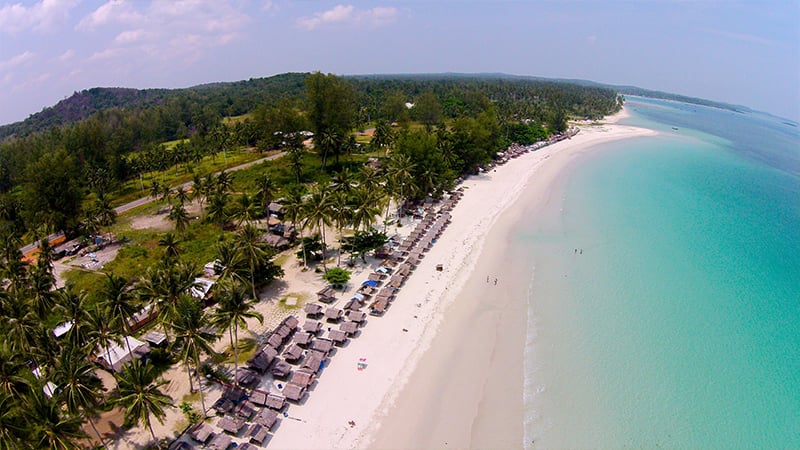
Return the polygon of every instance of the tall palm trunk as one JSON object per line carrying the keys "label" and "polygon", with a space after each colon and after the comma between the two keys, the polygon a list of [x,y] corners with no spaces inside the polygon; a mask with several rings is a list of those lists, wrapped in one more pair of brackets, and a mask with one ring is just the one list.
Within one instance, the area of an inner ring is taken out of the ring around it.
{"label": "tall palm trunk", "polygon": [[200,395],[201,405],[202,409],[202,413],[204,420],[206,417],[206,409],[204,399],[203,387],[202,383],[199,356],[195,354],[195,362],[197,374],[198,382],[198,391]]}
{"label": "tall palm trunk", "polygon": [[234,369],[235,367],[234,375],[234,379],[236,380],[236,384],[238,387],[237,373],[238,375],[238,323],[235,322],[233,327],[234,339]]}
{"label": "tall palm trunk", "polygon": [[87,414],[86,416],[89,421],[90,425],[97,436],[100,442],[102,447],[106,448],[106,444],[105,441],[102,436],[97,429],[90,415]]}
{"label": "tall palm trunk", "polygon": [[190,382],[190,393],[193,393],[194,391],[193,382],[190,367],[188,359],[185,363],[187,374],[188,377]]}
{"label": "tall palm trunk", "polygon": [[147,425],[151,433],[153,440],[158,448],[160,449],[161,447],[160,443],[154,432],[150,418],[148,413],[146,417],[146,419]]}

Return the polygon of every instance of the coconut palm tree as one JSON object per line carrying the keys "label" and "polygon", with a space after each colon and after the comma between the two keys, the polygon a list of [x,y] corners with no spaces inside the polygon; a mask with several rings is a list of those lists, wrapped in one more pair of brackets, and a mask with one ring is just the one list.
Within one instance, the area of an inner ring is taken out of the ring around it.
{"label": "coconut palm tree", "polygon": [[231,345],[234,351],[234,374],[238,374],[238,356],[239,344],[238,333],[239,327],[247,329],[247,324],[246,319],[255,319],[263,324],[263,315],[253,310],[256,300],[253,298],[249,298],[240,285],[234,284],[226,284],[218,293],[219,303],[212,317],[212,323],[219,328],[228,328],[231,341]]}
{"label": "coconut palm tree", "polygon": [[183,186],[178,186],[172,193],[172,195],[180,205],[184,205],[189,198],[189,194]]}
{"label": "coconut palm tree", "polygon": [[302,192],[300,189],[290,189],[283,203],[286,217],[290,220],[295,229],[299,231],[303,254],[303,260],[304,268],[307,268],[307,261],[303,237],[303,233],[305,222],[300,220],[304,211],[304,202]]}
{"label": "coconut palm tree", "polygon": [[219,267],[219,281],[224,281],[248,283],[248,265],[244,258],[242,253],[236,242],[232,240],[221,240],[216,247],[216,257]]}
{"label": "coconut palm tree", "polygon": [[305,200],[305,205],[303,213],[307,222],[314,225],[320,233],[322,238],[323,265],[323,269],[327,271],[325,260],[326,247],[325,226],[330,226],[332,222],[330,211],[330,205],[331,199],[328,190],[322,188],[317,186]]}
{"label": "coconut palm tree", "polygon": [[165,330],[173,322],[177,315],[177,304],[180,297],[189,293],[196,284],[195,279],[200,273],[195,266],[183,263],[179,263],[166,266],[162,264],[148,269],[146,274],[140,281],[138,288],[139,295],[145,304],[150,303],[155,305],[158,316]]}
{"label": "coconut palm tree", "polygon": [[185,235],[185,231],[189,224],[190,220],[189,216],[182,202],[173,206],[170,210],[168,217],[171,220],[175,222],[175,229],[183,236]]}
{"label": "coconut palm tree", "polygon": [[401,218],[403,214],[403,206],[406,200],[415,192],[413,172],[416,166],[407,155],[401,154],[393,154],[390,160],[387,174],[387,178],[392,181],[390,188],[400,210]]}
{"label": "coconut palm tree", "polygon": [[259,207],[258,206],[247,193],[243,193],[235,203],[231,217],[232,219],[237,221],[237,227],[241,227],[242,223],[246,222],[249,223],[253,221],[256,217],[260,215]]}
{"label": "coconut palm tree", "polygon": [[0,345],[0,393],[8,394],[14,397],[19,398],[31,390],[31,374],[28,368],[25,364],[25,359],[21,353],[13,352],[8,342],[3,341]]}
{"label": "coconut palm tree", "polygon": [[70,414],[86,418],[102,445],[105,446],[104,439],[97,429],[92,418],[102,400],[103,385],[94,373],[94,366],[88,361],[89,355],[85,349],[78,349],[68,344],[63,350],[53,371],[53,382],[59,387],[58,396],[59,400],[63,402]]}
{"label": "coconut palm tree", "polygon": [[[123,339],[113,321],[112,317],[108,308],[99,305],[95,305],[87,311],[85,319],[86,327],[86,334],[89,342],[105,350],[107,360],[110,370],[114,372],[111,356],[111,350],[112,344],[121,344]],[[127,345],[127,339],[124,339]]]}
{"label": "coconut palm tree", "polygon": [[30,293],[29,301],[32,309],[40,320],[44,321],[53,310],[55,303],[55,292],[53,291],[55,284],[55,279],[51,272],[44,266],[37,265],[29,271],[29,283]]}
{"label": "coconut palm tree", "polygon": [[228,212],[227,208],[228,202],[228,194],[221,192],[215,192],[210,198],[207,210],[206,211],[206,221],[220,224],[221,229],[228,219]]}
{"label": "coconut palm tree", "polygon": [[177,261],[179,257],[182,250],[180,247],[180,240],[176,238],[175,234],[171,232],[168,232],[160,238],[158,242],[159,246],[164,248],[165,252],[163,256],[164,261],[173,262]]}
{"label": "coconut palm tree", "polygon": [[72,327],[68,330],[65,337],[74,345],[79,347],[85,345],[89,342],[88,337],[89,329],[87,325],[88,317],[88,299],[85,292],[75,293],[69,288],[59,291],[55,309],[63,317],[65,321],[72,323]]}
{"label": "coconut palm tree", "polygon": [[162,191],[162,188],[160,184],[157,180],[153,180],[151,184],[150,191],[150,195],[153,199],[157,200],[161,195]]}
{"label": "coconut palm tree", "polygon": [[164,408],[172,405],[173,401],[170,397],[162,393],[159,388],[167,383],[165,380],[159,380],[154,366],[148,362],[142,363],[139,359],[134,359],[119,372],[114,374],[117,382],[117,394],[112,403],[119,406],[125,411],[125,420],[130,423],[146,425],[150,431],[154,441],[158,441],[152,427],[151,416],[161,423],[165,415]]}
{"label": "coconut palm tree", "polygon": [[[343,238],[343,228],[351,224],[352,220],[352,211],[349,202],[350,190],[332,190],[333,193],[330,198],[328,214],[332,223],[335,224],[340,243]],[[341,261],[341,245],[337,257],[337,265],[340,265]]]}
{"label": "coconut palm tree", "polygon": [[258,298],[256,291],[256,282],[255,278],[258,271],[272,255],[272,250],[267,244],[260,240],[261,233],[253,224],[247,224],[237,235],[234,241],[241,252],[243,258],[246,262],[249,269],[249,280],[254,300]]}
{"label": "coconut palm tree", "polygon": [[35,313],[30,308],[29,304],[22,298],[12,295],[6,297],[3,302],[2,328],[5,342],[9,344],[9,349],[16,354],[29,355],[33,349],[36,335],[41,323]]}
{"label": "coconut palm tree", "polygon": [[207,330],[206,326],[210,321],[198,300],[186,295],[180,297],[176,308],[178,312],[172,324],[174,339],[173,346],[178,352],[185,365],[190,382],[190,389],[192,381],[189,365],[190,361],[194,364],[198,379],[198,386],[204,418],[206,411],[200,373],[200,355],[204,353],[210,355],[215,355],[212,345],[218,339],[218,335]]}
{"label": "coconut palm tree", "polygon": [[15,450],[23,448],[22,440],[29,437],[29,435],[22,417],[22,410],[19,404],[21,400],[5,392],[0,392],[0,450]]}
{"label": "coconut palm tree", "polygon": [[260,204],[263,211],[267,211],[269,205],[274,198],[277,187],[277,185],[273,179],[266,174],[262,174],[256,179],[257,191],[256,196]]}
{"label": "coconut palm tree", "polygon": [[356,231],[370,227],[374,222],[376,216],[380,214],[380,206],[382,200],[378,197],[379,193],[374,190],[369,190],[364,186],[355,190],[352,195],[351,199],[353,206],[351,220]]}
{"label": "coconut palm tree", "polygon": [[[140,305],[138,299],[125,278],[111,273],[107,273],[102,287],[100,290],[100,305],[108,309],[109,314],[109,318],[114,327],[123,331],[126,336],[130,336],[132,331],[130,322],[134,315],[140,311]],[[126,339],[126,342],[129,353],[132,353],[129,343]]]}
{"label": "coconut palm tree", "polygon": [[91,210],[91,214],[96,220],[99,225],[104,226],[110,226],[116,221],[117,215],[108,198],[104,193],[100,192],[92,205]]}
{"label": "coconut palm tree", "polygon": [[47,397],[41,387],[37,387],[28,395],[23,400],[25,407],[23,414],[30,428],[25,440],[32,448],[56,450],[72,450],[80,448],[79,442],[87,437],[82,428],[82,419],[78,416],[65,412],[57,401]]}

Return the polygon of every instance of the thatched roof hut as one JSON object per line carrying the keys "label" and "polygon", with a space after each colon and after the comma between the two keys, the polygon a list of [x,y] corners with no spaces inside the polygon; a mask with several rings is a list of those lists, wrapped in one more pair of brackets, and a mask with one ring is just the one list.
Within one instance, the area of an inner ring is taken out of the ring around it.
{"label": "thatched roof hut", "polygon": [[322,352],[327,354],[333,347],[333,343],[330,339],[324,338],[315,338],[310,345],[310,349]]}
{"label": "thatched roof hut", "polygon": [[278,411],[282,410],[285,405],[285,397],[281,395],[274,393],[268,393],[266,399],[265,406],[274,410]]}
{"label": "thatched roof hut", "polygon": [[336,290],[329,286],[317,292],[318,300],[325,303],[329,303],[335,300]]}
{"label": "thatched roof hut", "polygon": [[288,361],[297,361],[302,357],[304,350],[296,344],[292,343],[283,353],[283,357]]}
{"label": "thatched roof hut", "polygon": [[386,277],[386,275],[381,273],[374,272],[369,274],[368,279],[369,280],[379,282]]}
{"label": "thatched roof hut", "polygon": [[283,339],[280,335],[276,333],[272,333],[267,340],[267,343],[271,346],[277,349],[281,347],[283,343]]}
{"label": "thatched roof hut", "polygon": [[246,386],[250,386],[259,381],[260,377],[256,371],[243,367],[239,367],[235,377],[238,384]]}
{"label": "thatched roof hut", "polygon": [[278,327],[274,332],[274,333],[279,335],[282,339],[284,343],[294,330],[286,325],[282,324],[278,326]]}
{"label": "thatched roof hut", "polygon": [[214,428],[207,423],[203,422],[199,422],[193,427],[191,429],[189,434],[192,439],[200,443],[205,444],[211,439],[214,434]]}
{"label": "thatched roof hut", "polygon": [[323,306],[315,303],[307,303],[304,307],[304,312],[305,312],[307,316],[311,317],[312,316],[317,316],[323,312],[324,308]]}
{"label": "thatched roof hut", "polygon": [[339,320],[343,317],[343,311],[337,308],[328,308],[325,312],[325,316],[328,321],[332,321],[335,322]]}
{"label": "thatched roof hut", "polygon": [[343,331],[334,329],[329,331],[329,333],[328,337],[336,344],[342,344],[346,342],[347,340],[347,335],[348,334]]}
{"label": "thatched roof hut", "polygon": [[269,429],[277,422],[277,413],[273,410],[266,408],[261,410],[257,416],[253,420],[254,423],[261,425]]}
{"label": "thatched roof hut", "polygon": [[354,322],[345,322],[341,324],[340,323],[339,330],[345,333],[349,336],[351,336],[358,332],[358,328],[359,328],[358,324]]}
{"label": "thatched roof hut", "polygon": [[353,298],[351,298],[351,299],[347,301],[343,307],[344,309],[348,311],[357,310],[363,307],[364,305],[360,300]]}
{"label": "thatched roof hut", "polygon": [[268,393],[265,391],[258,389],[254,389],[250,394],[248,400],[254,404],[261,406],[265,406]]}
{"label": "thatched roof hut", "polygon": [[316,374],[319,370],[322,364],[326,357],[324,353],[317,351],[310,351],[301,368],[306,369],[311,372]]}
{"label": "thatched roof hut", "polygon": [[245,389],[234,385],[225,385],[223,389],[222,397],[231,401],[237,404],[246,398],[246,393]]}
{"label": "thatched roof hut", "polygon": [[236,410],[235,415],[247,421],[254,415],[256,411],[256,407],[249,399],[242,402]]}
{"label": "thatched roof hut", "polygon": [[[346,313],[346,318],[351,321],[354,322],[359,323],[363,322],[366,317],[366,313],[359,311],[351,310]],[[341,325],[340,328],[341,330]]]}
{"label": "thatched roof hut", "polygon": [[279,378],[283,378],[287,377],[291,372],[291,365],[285,361],[278,359],[274,365],[271,371],[273,377]]}
{"label": "thatched roof hut", "polygon": [[219,433],[214,437],[208,445],[208,449],[209,448],[213,450],[227,450],[231,446],[232,442],[232,438],[224,433]]}
{"label": "thatched roof hut", "polygon": [[255,424],[248,430],[247,435],[250,439],[250,443],[251,442],[260,446],[266,440],[269,435],[269,428],[263,426],[259,424]]}
{"label": "thatched roof hut", "polygon": [[292,401],[297,402],[301,401],[305,394],[306,389],[304,386],[300,386],[290,383],[284,387],[283,393],[286,399]]}
{"label": "thatched roof hut", "polygon": [[293,330],[296,329],[299,324],[299,320],[295,317],[292,315],[290,315],[283,320],[282,324],[286,325],[288,327]]}
{"label": "thatched roof hut", "polygon": [[242,428],[245,424],[245,420],[241,418],[237,417],[225,416],[218,421],[217,426],[226,432],[234,435],[238,433]]}
{"label": "thatched roof hut", "polygon": [[388,299],[380,298],[374,302],[370,307],[370,314],[375,315],[381,315],[385,312],[387,308],[389,303]]}
{"label": "thatched roof hut", "polygon": [[293,373],[290,381],[288,383],[306,387],[311,385],[314,381],[316,377],[314,373],[309,371],[303,370],[298,370]]}
{"label": "thatched roof hut", "polygon": [[319,332],[323,327],[322,323],[312,320],[307,320],[303,325],[303,330],[310,333],[315,334]]}
{"label": "thatched roof hut", "polygon": [[221,397],[213,404],[211,408],[215,410],[217,414],[225,414],[231,412],[235,408],[235,404],[229,399]]}
{"label": "thatched roof hut", "polygon": [[261,373],[266,372],[274,360],[278,353],[273,347],[267,345],[253,355],[247,362],[247,366]]}
{"label": "thatched roof hut", "polygon": [[302,346],[307,346],[311,342],[313,338],[311,333],[305,332],[299,332],[294,335],[293,339],[293,343]]}

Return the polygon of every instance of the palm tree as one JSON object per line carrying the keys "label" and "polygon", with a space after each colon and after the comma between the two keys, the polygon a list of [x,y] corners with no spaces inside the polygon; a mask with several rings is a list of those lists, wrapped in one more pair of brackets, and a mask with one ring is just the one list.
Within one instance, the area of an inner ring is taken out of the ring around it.
{"label": "palm tree", "polygon": [[58,363],[53,372],[54,383],[59,387],[58,397],[65,405],[69,413],[76,416],[81,416],[87,419],[102,445],[105,446],[104,439],[97,429],[92,418],[101,402],[103,389],[101,381],[94,375],[94,367],[88,360],[88,355],[85,351],[68,345],[61,353]]}
{"label": "palm tree", "polygon": [[397,201],[400,212],[401,218],[403,214],[403,206],[405,202],[414,192],[414,181],[413,172],[416,166],[411,160],[409,156],[402,154],[393,154],[390,160],[387,175],[388,179],[392,182],[391,186],[393,195]]}
{"label": "palm tree", "polygon": [[[329,215],[332,222],[336,226],[340,244],[343,238],[343,228],[351,224],[352,220],[352,211],[349,202],[349,190],[333,190],[333,194],[331,196]],[[337,258],[337,265],[340,265],[341,261],[341,247],[340,245]]]}
{"label": "palm tree", "polygon": [[116,220],[117,214],[113,207],[112,208],[108,197],[102,192],[97,195],[91,209],[91,215],[95,217],[99,225],[104,226],[111,226]]}
{"label": "palm tree", "polygon": [[189,365],[190,361],[194,364],[198,379],[198,386],[204,418],[206,411],[200,374],[200,353],[215,355],[212,345],[218,339],[218,335],[207,331],[206,326],[209,320],[200,303],[195,299],[189,296],[180,296],[177,307],[178,314],[172,324],[172,328],[174,335],[174,346],[179,352],[181,358],[184,362],[190,382],[190,389],[192,381]]}
{"label": "palm tree", "polygon": [[154,441],[158,441],[153,430],[150,416],[154,416],[161,424],[165,415],[164,408],[172,405],[173,401],[170,397],[162,393],[159,388],[168,382],[157,379],[157,373],[155,367],[148,362],[144,363],[135,358],[119,372],[114,374],[117,381],[117,396],[112,402],[125,410],[125,420],[131,423],[147,425]]}
{"label": "palm tree", "polygon": [[22,443],[23,439],[29,438],[22,416],[22,410],[19,405],[20,399],[8,394],[4,392],[0,392],[0,450],[14,450],[23,448]]}
{"label": "palm tree", "polygon": [[302,170],[302,160],[305,153],[305,149],[301,142],[300,147],[291,147],[289,150],[289,157],[290,165],[295,175],[296,181],[298,184],[301,182]]}
{"label": "palm tree", "polygon": [[216,192],[222,192],[227,193],[231,189],[233,181],[230,174],[225,171],[221,171],[217,176],[215,182]]}
{"label": "palm tree", "polygon": [[263,315],[253,310],[256,300],[253,298],[248,298],[241,286],[234,284],[227,284],[221,290],[218,305],[212,317],[212,322],[215,326],[228,329],[231,340],[231,345],[234,351],[234,374],[238,374],[238,354],[239,346],[238,331],[240,327],[247,329],[247,323],[245,319],[255,319],[263,324]]}
{"label": "palm tree", "polygon": [[[99,305],[95,305],[87,311],[85,320],[86,324],[86,332],[89,342],[100,347],[101,349],[105,349],[107,361],[110,371],[114,372],[111,356],[111,350],[112,344],[121,344],[124,338],[119,334],[118,330],[115,326],[108,308]],[[128,343],[126,337],[125,342]]]}
{"label": "palm tree", "polygon": [[234,206],[234,210],[231,216],[232,219],[237,220],[237,227],[241,226],[244,221],[249,223],[255,219],[259,214],[258,205],[252,201],[252,198],[244,192],[238,199]]}
{"label": "palm tree", "polygon": [[306,199],[304,211],[305,220],[309,223],[314,224],[322,236],[323,268],[326,272],[327,270],[325,263],[326,244],[325,231],[325,226],[331,225],[330,204],[330,197],[328,191],[318,186],[317,186]]}
{"label": "palm tree", "polygon": [[386,120],[380,119],[376,124],[374,133],[371,142],[372,146],[379,150],[384,149],[386,153],[394,140],[394,138],[390,124]]}
{"label": "palm tree", "polygon": [[228,201],[228,195],[223,192],[216,192],[210,199],[206,214],[206,221],[214,223],[218,223],[222,228],[228,219],[227,205]]}
{"label": "palm tree", "polygon": [[367,190],[365,186],[355,190],[351,198],[354,207],[352,211],[352,222],[356,231],[370,227],[374,222],[376,217],[380,212],[381,201],[378,196],[380,191]]}
{"label": "palm tree", "polygon": [[273,179],[266,174],[262,174],[257,178],[256,183],[258,189],[256,195],[263,211],[267,211],[269,205],[273,200],[277,185]]}
{"label": "palm tree", "polygon": [[37,330],[41,325],[40,321],[24,299],[12,295],[5,298],[3,304],[2,328],[4,336],[4,341],[7,342],[11,351],[18,354],[30,354],[34,346]]}
{"label": "palm tree", "polygon": [[149,268],[146,274],[138,285],[139,294],[145,303],[151,303],[155,305],[160,320],[165,329],[174,321],[177,315],[177,305],[180,297],[189,293],[196,285],[195,278],[200,274],[195,266],[183,263],[179,263],[166,266],[162,264],[158,266]]}
{"label": "palm tree", "polygon": [[37,264],[29,273],[29,280],[30,296],[29,301],[31,307],[39,319],[44,321],[53,310],[55,305],[53,289],[55,285],[55,279],[51,272],[44,266]]}
{"label": "palm tree", "polygon": [[216,259],[220,265],[219,276],[219,281],[242,282],[247,284],[248,278],[248,265],[243,256],[242,252],[237,243],[232,240],[222,240],[217,244],[216,251]]}
{"label": "palm tree", "polygon": [[236,244],[240,251],[249,268],[249,279],[252,292],[253,298],[257,299],[255,275],[260,267],[272,256],[270,247],[260,240],[261,233],[253,224],[247,224],[238,234],[235,239]]}
{"label": "palm tree", "polygon": [[183,186],[178,186],[172,194],[173,196],[177,201],[180,205],[184,205],[187,200],[188,200],[189,196],[188,192],[187,192]]}
{"label": "palm tree", "polygon": [[172,207],[168,216],[169,219],[175,222],[175,228],[182,236],[185,235],[185,231],[189,224],[190,220],[189,216],[183,204],[184,203],[178,203]]}
{"label": "palm tree", "polygon": [[160,184],[157,180],[153,180],[151,184],[150,193],[150,195],[152,198],[157,200],[160,196],[162,192],[162,189]]}
{"label": "palm tree", "polygon": [[0,344],[0,393],[7,394],[18,398],[31,391],[31,385],[30,372],[25,364],[25,360],[20,352],[13,352],[7,341]]}
{"label": "palm tree", "polygon": [[72,326],[66,334],[66,338],[74,345],[79,347],[88,343],[88,335],[89,329],[87,325],[88,317],[88,300],[85,292],[76,293],[68,288],[59,292],[57,304],[55,308],[62,316],[65,320],[72,323]]}
{"label": "palm tree", "polygon": [[[101,299],[99,304],[103,307],[108,308],[109,318],[115,328],[123,330],[126,336],[130,336],[132,331],[130,322],[132,318],[140,309],[140,305],[130,285],[124,277],[118,276],[111,273],[107,273],[102,287],[100,290]],[[132,353],[129,343],[126,339],[129,353]]]}
{"label": "palm tree", "polygon": [[32,448],[56,450],[72,450],[80,448],[79,442],[87,437],[82,428],[82,419],[78,416],[64,412],[60,405],[53,399],[47,398],[41,388],[36,388],[22,401],[25,405],[24,414],[26,420],[31,426],[30,432],[26,438],[26,442],[31,444]]}
{"label": "palm tree", "polygon": [[167,232],[164,236],[159,239],[158,244],[160,247],[164,247],[165,252],[163,257],[165,261],[173,262],[178,260],[179,257],[182,250],[179,245],[180,244],[180,240],[176,238],[175,234],[171,232]]}
{"label": "palm tree", "polygon": [[290,220],[293,226],[299,231],[303,254],[303,260],[304,268],[307,268],[307,261],[303,236],[303,231],[304,227],[300,220],[301,217],[304,211],[304,202],[302,192],[298,189],[291,189],[288,193],[283,203],[286,217]]}
{"label": "palm tree", "polygon": [[197,172],[193,176],[191,199],[199,204],[201,209],[201,217],[203,214],[204,209],[204,204],[206,200],[206,196],[207,192],[204,178],[202,178]]}

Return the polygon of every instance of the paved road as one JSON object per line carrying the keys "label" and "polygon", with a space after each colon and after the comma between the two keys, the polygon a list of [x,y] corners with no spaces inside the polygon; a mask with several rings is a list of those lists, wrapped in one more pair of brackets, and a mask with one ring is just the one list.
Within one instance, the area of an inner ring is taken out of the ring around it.
{"label": "paved road", "polygon": [[[114,208],[114,211],[119,215],[135,208],[149,203],[155,200],[154,197],[146,196]],[[279,152],[279,153],[230,168],[224,170],[227,172],[242,170],[263,162],[277,159],[285,155],[287,152]],[[32,243],[25,246],[20,249],[23,255],[38,247],[38,243]],[[62,231],[51,235],[46,238],[51,241],[63,233]],[[188,188],[192,186],[194,182],[189,181],[178,186],[185,188]],[[222,171],[213,173],[216,176]]]}

